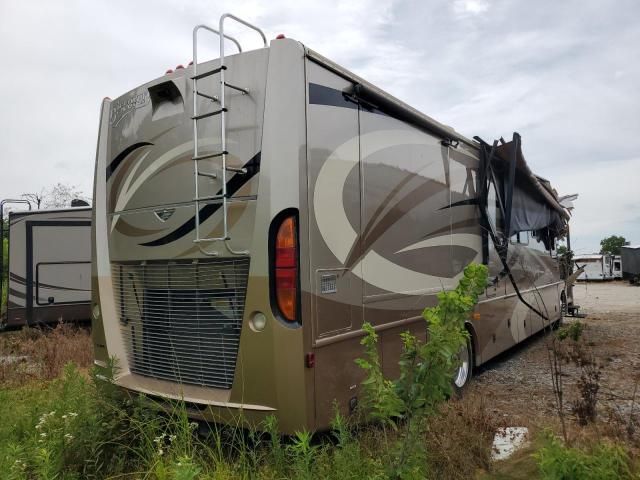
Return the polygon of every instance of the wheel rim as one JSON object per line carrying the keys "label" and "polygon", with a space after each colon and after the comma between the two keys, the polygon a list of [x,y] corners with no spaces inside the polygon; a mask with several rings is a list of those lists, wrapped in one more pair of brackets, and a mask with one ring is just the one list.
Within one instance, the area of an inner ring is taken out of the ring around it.
{"label": "wheel rim", "polygon": [[470,363],[470,358],[468,346],[465,345],[459,352],[458,357],[461,363],[457,371],[456,377],[454,382],[457,388],[462,388],[467,382],[469,377]]}

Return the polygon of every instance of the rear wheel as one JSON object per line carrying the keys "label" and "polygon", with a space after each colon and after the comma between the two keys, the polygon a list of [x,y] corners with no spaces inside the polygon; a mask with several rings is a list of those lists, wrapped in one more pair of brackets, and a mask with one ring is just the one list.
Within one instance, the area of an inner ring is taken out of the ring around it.
{"label": "rear wheel", "polygon": [[457,394],[460,395],[471,379],[473,370],[473,351],[470,337],[469,337],[465,346],[463,346],[458,354],[460,364],[455,374],[454,381],[454,388]]}

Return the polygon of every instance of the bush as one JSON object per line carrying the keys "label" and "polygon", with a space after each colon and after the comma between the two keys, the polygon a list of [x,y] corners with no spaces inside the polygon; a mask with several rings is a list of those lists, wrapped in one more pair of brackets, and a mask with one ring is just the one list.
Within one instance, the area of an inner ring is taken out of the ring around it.
{"label": "bush", "polygon": [[401,426],[400,437],[385,449],[390,452],[388,475],[393,478],[419,478],[424,476],[427,459],[425,444],[418,441],[425,430],[427,417],[435,413],[438,406],[451,395],[454,373],[459,366],[458,353],[466,344],[468,338],[465,323],[477,302],[478,295],[484,291],[487,278],[487,266],[472,264],[466,267],[458,286],[453,291],[443,291],[438,294],[438,305],[425,309],[423,314],[428,330],[428,341],[423,342],[408,332],[402,334],[403,348],[400,359],[400,376],[396,381],[384,378],[379,359],[377,345],[378,337],[370,323],[363,326],[366,334],[361,343],[365,346],[365,357],[357,360],[357,364],[366,372],[366,378],[363,382],[363,395],[361,406],[365,414],[371,419],[390,426],[396,431]]}
{"label": "bush", "polygon": [[536,459],[543,479],[548,480],[617,480],[632,479],[631,464],[629,456],[622,446],[602,441],[586,449],[575,447],[567,447],[557,438],[547,431],[541,438],[542,445],[534,455]]}
{"label": "bush", "polygon": [[428,342],[422,342],[408,332],[402,333],[403,348],[400,359],[400,377],[393,381],[383,378],[377,347],[378,337],[372,325],[365,323],[362,329],[367,333],[361,343],[365,348],[365,357],[355,361],[366,372],[367,378],[362,382],[364,394],[361,405],[364,410],[371,418],[396,427],[398,418],[410,422],[414,417],[433,412],[435,407],[451,395],[454,374],[459,365],[457,354],[466,344],[468,338],[465,323],[478,300],[478,295],[483,292],[486,285],[487,269],[484,265],[472,264],[465,268],[464,273],[456,289],[438,293],[438,305],[424,310],[423,314],[428,330]]}

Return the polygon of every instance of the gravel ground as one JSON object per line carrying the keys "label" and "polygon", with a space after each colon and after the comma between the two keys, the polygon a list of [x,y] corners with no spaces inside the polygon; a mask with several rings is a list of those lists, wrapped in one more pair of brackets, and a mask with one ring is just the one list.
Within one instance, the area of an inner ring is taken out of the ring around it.
{"label": "gravel ground", "polygon": [[[574,290],[575,301],[587,317],[579,320],[586,325],[584,340],[602,368],[602,372],[598,397],[598,411],[600,418],[606,422],[614,411],[627,419],[632,408],[634,412],[640,413],[640,391],[636,392],[635,406],[632,401],[640,372],[640,287],[633,287],[621,281],[598,283],[578,283]],[[487,408],[496,415],[503,417],[505,424],[534,427],[547,424],[556,413],[553,391],[548,347],[551,341],[549,334],[541,333],[489,362],[476,371],[474,380],[468,389],[485,399]],[[575,382],[580,376],[577,368],[566,364],[564,376],[566,406],[579,396],[575,390]],[[565,325],[576,320],[565,318]]]}

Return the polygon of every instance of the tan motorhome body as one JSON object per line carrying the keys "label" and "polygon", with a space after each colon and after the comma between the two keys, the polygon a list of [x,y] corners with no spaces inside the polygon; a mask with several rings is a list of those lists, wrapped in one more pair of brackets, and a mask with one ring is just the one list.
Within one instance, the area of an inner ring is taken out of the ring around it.
{"label": "tan motorhome body", "polygon": [[[195,245],[192,99],[191,67],[162,77],[113,100],[103,101],[95,176],[93,302],[100,307],[93,320],[96,363],[103,366],[115,355],[120,366],[115,381],[120,386],[159,397],[183,399],[193,406],[193,416],[229,420],[240,413],[253,422],[275,414],[283,432],[328,428],[335,401],[345,413],[356,403],[363,374],[353,361],[362,355],[362,323],[372,322],[380,336],[380,351],[385,374],[395,375],[401,345],[399,333],[410,330],[425,339],[426,326],[420,315],[424,308],[435,304],[438,291],[454,287],[467,263],[482,261],[482,238],[475,197],[479,145],[417,112],[438,131],[463,140],[456,146],[443,144],[443,137],[354,101],[348,94],[356,83],[376,88],[291,39],[273,40],[271,47],[226,57],[226,81],[249,91],[228,93],[227,144],[229,163],[248,172],[228,174],[230,247],[241,255],[233,255],[222,241]],[[477,366],[541,329],[545,323],[519,300],[502,271],[496,253],[490,248],[490,275],[499,279],[488,289],[469,324]],[[284,213],[296,212],[299,243],[299,312],[295,323],[284,321],[274,307],[270,248],[273,226]],[[509,264],[525,298],[548,309],[551,321],[559,319],[561,283],[555,259],[532,238],[529,245],[517,241],[510,247]],[[212,200],[200,208],[200,229],[210,237],[222,234],[222,212],[219,200]],[[220,142],[219,115],[199,123],[198,137],[204,151],[215,152]],[[198,177],[200,196],[219,194],[222,187],[219,178]],[[215,110],[216,104],[203,96],[197,110]],[[268,319],[262,331],[252,321],[260,312]],[[197,66],[199,72],[218,67],[215,61]],[[211,76],[209,96],[217,94],[216,76]],[[214,157],[207,170],[220,171]]]}
{"label": "tan motorhome body", "polygon": [[91,295],[91,208],[77,208],[20,212],[11,212],[9,216],[9,260],[7,326],[11,327],[63,321],[89,320]]}

